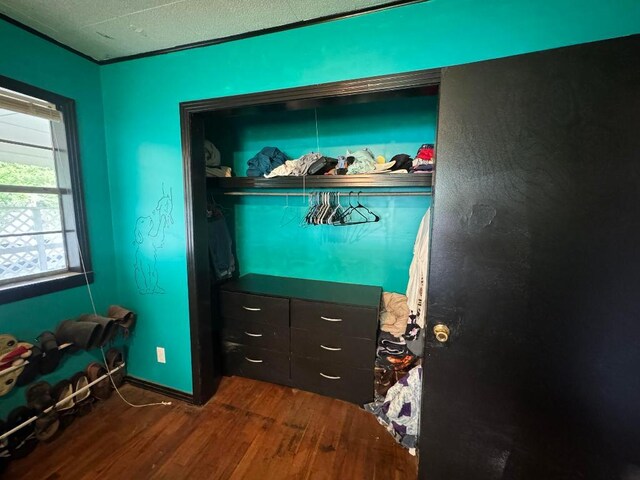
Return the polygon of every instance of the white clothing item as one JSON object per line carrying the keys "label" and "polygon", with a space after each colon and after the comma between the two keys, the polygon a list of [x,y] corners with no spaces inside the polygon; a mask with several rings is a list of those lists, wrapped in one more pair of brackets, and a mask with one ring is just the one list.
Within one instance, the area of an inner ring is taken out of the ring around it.
{"label": "white clothing item", "polygon": [[320,153],[313,153],[306,154],[299,158],[294,160],[288,160],[283,164],[278,166],[269,173],[264,175],[267,178],[271,178],[279,176],[305,176],[310,166],[322,156]]}
{"label": "white clothing item", "polygon": [[389,162],[375,165],[375,170],[369,173],[376,174],[380,174],[393,173],[393,171],[389,169],[394,166],[396,162],[395,161],[391,161]]}
{"label": "white clothing item", "polygon": [[271,178],[279,176],[287,176],[291,175],[294,170],[296,160],[288,160],[284,162],[286,163],[280,165],[267,174],[264,175],[265,178]]}
{"label": "white clothing item", "polygon": [[386,171],[390,169],[395,165],[396,161],[392,160],[392,161],[384,163],[376,163],[375,168],[376,171]]}
{"label": "white clothing item", "polygon": [[416,323],[422,328],[424,327],[426,315],[427,282],[429,255],[428,257],[429,241],[430,217],[430,207],[426,212],[421,221],[414,246],[413,257],[409,271],[409,280],[406,293],[410,314],[416,315]]}
{"label": "white clothing item", "polygon": [[427,160],[419,158],[415,158],[412,162],[412,165],[413,167],[417,167],[421,165],[432,165],[434,164],[433,160]]}

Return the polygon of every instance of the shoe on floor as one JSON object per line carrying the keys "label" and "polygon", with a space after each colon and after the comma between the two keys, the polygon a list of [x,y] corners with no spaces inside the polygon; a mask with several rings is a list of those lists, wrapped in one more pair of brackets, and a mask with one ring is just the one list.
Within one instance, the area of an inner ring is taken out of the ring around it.
{"label": "shoe on floor", "polygon": [[[91,390],[94,397],[100,400],[106,400],[112,395],[112,386],[109,377],[107,377],[94,385],[93,385]],[[93,362],[87,366],[87,376],[90,383],[107,374],[106,368],[101,364],[97,362]]]}

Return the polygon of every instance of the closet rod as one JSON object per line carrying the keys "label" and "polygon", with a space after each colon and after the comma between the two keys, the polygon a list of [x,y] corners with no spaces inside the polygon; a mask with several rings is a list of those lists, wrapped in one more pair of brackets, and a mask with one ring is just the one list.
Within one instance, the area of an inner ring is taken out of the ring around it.
{"label": "closet rod", "polygon": [[[228,192],[224,192],[224,195],[237,196],[281,196],[285,197],[292,196],[303,196],[305,197],[316,192],[315,190],[304,193],[300,192],[283,193],[285,192],[233,192],[235,191]],[[352,196],[372,197],[385,196],[431,196],[432,192],[374,192],[352,191]],[[340,192],[345,198],[349,196],[349,192]]]}
{"label": "closet rod", "polygon": [[[82,393],[91,387],[107,378],[114,373],[123,368],[126,364],[124,361],[123,363],[106,374],[89,383],[89,384],[79,389],[75,392],[61,400],[54,405],[44,410],[42,414],[48,413],[70,399]],[[34,416],[10,430],[0,435],[0,441],[1,441],[16,432],[32,423],[38,419],[38,416]]]}

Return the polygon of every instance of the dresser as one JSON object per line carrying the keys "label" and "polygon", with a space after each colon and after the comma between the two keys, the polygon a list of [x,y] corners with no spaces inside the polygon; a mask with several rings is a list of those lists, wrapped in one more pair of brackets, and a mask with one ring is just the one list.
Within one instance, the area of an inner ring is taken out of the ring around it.
{"label": "dresser", "polygon": [[373,400],[374,367],[380,298],[382,292],[380,287],[299,279],[255,274],[249,274],[225,284],[220,289],[219,304],[223,327],[223,367],[226,375],[237,375],[285,385],[360,404]]}

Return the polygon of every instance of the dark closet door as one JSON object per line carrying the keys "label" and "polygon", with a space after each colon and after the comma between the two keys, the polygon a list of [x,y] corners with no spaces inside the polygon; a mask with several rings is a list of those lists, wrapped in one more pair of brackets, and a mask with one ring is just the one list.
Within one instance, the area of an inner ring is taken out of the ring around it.
{"label": "dark closet door", "polygon": [[[429,290],[427,354],[425,364],[420,454],[420,478],[431,480],[536,479],[640,479],[640,42],[637,36],[446,69],[443,75],[439,119]],[[431,329],[440,322],[452,331],[448,343],[437,343]]]}

